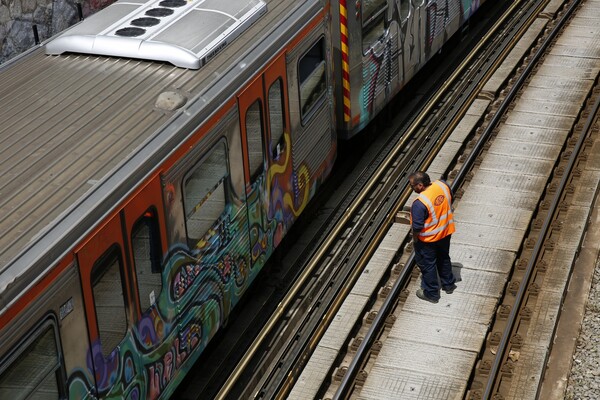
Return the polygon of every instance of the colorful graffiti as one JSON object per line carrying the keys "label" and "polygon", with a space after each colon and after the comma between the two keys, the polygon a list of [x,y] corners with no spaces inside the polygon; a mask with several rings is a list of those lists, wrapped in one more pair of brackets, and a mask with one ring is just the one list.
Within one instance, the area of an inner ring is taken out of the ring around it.
{"label": "colorful graffiti", "polygon": [[[286,132],[283,136],[284,144],[283,148],[286,149],[268,170],[267,177],[268,205],[269,203],[268,216],[270,220],[281,221],[287,229],[305,208],[310,198],[310,175],[307,167],[303,163],[300,167],[298,171],[294,171],[292,166],[291,153],[291,141],[290,134]],[[299,185],[297,181],[304,181],[304,185]],[[304,187],[302,192],[297,188]]]}
{"label": "colorful graffiti", "polygon": [[[257,179],[251,192],[247,193],[246,204],[228,204],[223,214],[202,239],[193,248],[181,243],[174,244],[164,258],[162,269],[162,289],[155,302],[128,331],[121,343],[107,356],[99,339],[94,342],[89,350],[86,371],[71,371],[69,383],[70,398],[100,397],[104,398],[151,399],[168,398],[224,322],[232,309],[255,278],[262,266],[307,204],[319,181],[311,181],[311,173],[305,165],[293,171],[290,133],[284,133],[283,150],[261,178]],[[336,145],[332,144],[331,156],[320,167],[324,173],[331,169]],[[167,199],[174,189],[172,185],[165,185]],[[298,190],[298,181],[302,181],[303,191]]]}
{"label": "colorful graffiti", "polygon": [[201,340],[201,330],[199,325],[189,325],[180,337],[176,338],[174,343],[160,359],[146,367],[146,373],[149,378],[148,389],[148,399],[154,400],[159,398],[175,375],[176,371],[180,369],[189,356],[197,347]]}

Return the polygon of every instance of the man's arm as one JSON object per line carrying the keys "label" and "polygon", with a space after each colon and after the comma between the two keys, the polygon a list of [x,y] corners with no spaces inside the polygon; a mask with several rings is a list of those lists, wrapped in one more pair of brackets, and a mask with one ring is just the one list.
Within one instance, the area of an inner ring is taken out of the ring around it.
{"label": "man's arm", "polygon": [[415,200],[411,206],[412,228],[413,242],[416,242],[420,240],[419,237],[420,231],[424,228],[424,224],[426,219],[428,215],[428,211],[425,205],[419,200],[415,198]]}
{"label": "man's arm", "polygon": [[414,243],[415,243],[421,240],[419,238],[420,230],[417,230],[413,229],[412,232],[412,238]]}

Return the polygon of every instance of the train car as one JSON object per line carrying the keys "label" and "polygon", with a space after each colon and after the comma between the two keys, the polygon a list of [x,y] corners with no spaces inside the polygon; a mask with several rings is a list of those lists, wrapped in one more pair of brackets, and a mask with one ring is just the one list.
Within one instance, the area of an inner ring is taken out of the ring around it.
{"label": "train car", "polygon": [[335,69],[342,72],[336,75],[335,98],[341,100],[336,103],[336,122],[340,138],[351,138],[362,130],[442,47],[469,19],[480,7],[484,0],[444,0],[440,1],[424,0],[339,0],[339,12],[331,14],[338,29],[332,29],[334,43],[341,43],[336,49]]}
{"label": "train car", "polygon": [[330,6],[325,1],[200,0],[119,1],[5,66],[0,70],[2,167],[0,278],[0,398],[168,398],[256,276],[260,269],[331,170],[337,150],[331,99],[330,34],[325,20]]}
{"label": "train car", "polygon": [[478,4],[470,1],[370,1],[347,3],[324,0],[122,0],[0,67],[0,193],[0,398],[113,398],[146,399],[168,398],[228,317],[275,248],[330,173],[336,156],[338,132],[343,138],[356,134],[421,66]]}

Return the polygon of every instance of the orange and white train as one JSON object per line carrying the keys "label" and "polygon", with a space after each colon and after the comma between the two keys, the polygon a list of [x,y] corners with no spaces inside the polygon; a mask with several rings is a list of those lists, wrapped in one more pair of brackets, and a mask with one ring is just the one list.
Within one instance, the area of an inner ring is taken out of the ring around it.
{"label": "orange and white train", "polygon": [[168,398],[219,329],[278,244],[330,173],[336,157],[337,140],[357,134],[475,12],[481,1],[467,0],[151,0],[121,0],[0,67],[0,366],[0,399],[124,398],[129,399]]}

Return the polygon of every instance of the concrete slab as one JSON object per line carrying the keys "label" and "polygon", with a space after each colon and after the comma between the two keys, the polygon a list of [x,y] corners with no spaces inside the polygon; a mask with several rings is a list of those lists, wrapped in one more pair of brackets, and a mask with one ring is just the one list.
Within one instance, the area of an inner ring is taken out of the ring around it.
{"label": "concrete slab", "polygon": [[462,144],[464,143],[466,139],[473,131],[478,124],[481,119],[481,116],[475,115],[465,115],[458,124],[450,136],[448,141],[456,142]]}
{"label": "concrete slab", "polygon": [[546,259],[547,263],[547,270],[543,277],[545,291],[553,291],[562,293],[565,289],[565,284],[570,274],[572,265],[576,258],[573,253],[560,252],[553,253],[551,258]]}
{"label": "concrete slab", "polygon": [[497,136],[494,140],[494,142],[501,140],[515,141],[539,144],[556,145],[562,146],[570,130],[555,130],[543,128],[529,127],[508,126],[502,125]]}
{"label": "concrete slab", "polygon": [[443,291],[439,302],[435,304],[424,301],[416,297],[414,293],[419,284],[415,284],[410,293],[403,307],[404,311],[395,314],[398,316],[407,310],[420,315],[429,315],[436,318],[443,318],[452,315],[453,318],[460,319],[471,319],[477,321],[478,323],[485,324],[489,322],[496,306],[497,299],[491,297],[465,294],[456,291],[450,295],[446,295]]}
{"label": "concrete slab", "polygon": [[[592,26],[600,24],[600,18],[596,12],[598,9],[598,0],[589,0],[582,4],[580,9],[583,11],[577,13],[576,18],[570,21],[570,25],[583,24]],[[591,15],[590,12],[593,12]]]}
{"label": "concrete slab", "polygon": [[528,85],[528,89],[530,88],[557,88],[562,90],[588,92],[593,84],[593,80],[582,80],[570,76],[570,75],[559,77],[551,77],[536,75],[534,75]]}
{"label": "concrete slab", "polygon": [[444,166],[444,162],[435,163],[435,160],[429,167],[426,171],[430,177],[434,177],[431,179],[438,179],[443,176],[447,174],[447,169],[448,165]]}
{"label": "concrete slab", "polygon": [[[590,53],[583,53],[586,54],[598,54],[592,50],[600,47],[600,38],[587,30],[588,27],[583,27],[579,26],[574,29],[568,29],[561,35],[557,38],[556,46],[567,46],[576,47],[582,50],[590,50]],[[552,53],[556,53],[553,50]]]}
{"label": "concrete slab", "polygon": [[465,114],[475,116],[481,117],[484,114],[488,107],[491,102],[489,100],[483,99],[475,99]]}
{"label": "concrete slab", "polygon": [[428,172],[432,179],[436,179],[435,177],[445,174],[448,168],[451,164],[459,151],[463,143],[453,141],[449,142],[446,142],[440,151],[436,156],[432,163],[428,168]]}
{"label": "concrete slab", "polygon": [[562,101],[572,102],[581,104],[586,99],[588,91],[583,90],[573,90],[565,92],[561,89],[552,87],[546,88],[538,88],[530,87],[518,96],[520,100],[535,100]]}
{"label": "concrete slab", "polygon": [[555,116],[536,113],[513,111],[508,114],[506,125],[511,125],[542,128],[547,129],[568,130],[573,126],[575,119],[574,117]]}
{"label": "concrete slab", "polygon": [[592,48],[582,48],[577,46],[567,45],[560,45],[556,44],[552,50],[552,54],[558,55],[562,55],[570,57],[578,57],[585,58],[583,57],[591,58],[600,59],[600,47]]}
{"label": "concrete slab", "polygon": [[448,296],[453,296],[456,294],[470,294],[484,296],[499,297],[503,292],[507,278],[505,273],[501,273],[475,269],[465,268],[463,267],[460,272],[460,281],[456,283],[457,289],[450,295],[448,295],[443,292],[441,294],[445,299],[446,301],[451,302],[451,298],[445,298]]}
{"label": "concrete slab", "polygon": [[[533,308],[532,318],[528,327],[527,341],[539,343],[550,343],[553,337],[555,325],[558,318],[562,303],[562,292],[543,290],[539,295],[535,297],[535,305]],[[563,281],[563,287],[566,285],[566,281]]]}
{"label": "concrete slab", "polygon": [[563,5],[563,0],[551,0],[546,6],[546,7],[543,12],[545,14],[549,14],[554,16]]}
{"label": "concrete slab", "polygon": [[577,14],[577,18],[575,18],[571,21],[569,21],[569,26],[586,26],[590,27],[597,26],[600,22],[598,19],[597,12],[593,12],[597,10],[597,0],[588,0],[581,5],[580,9],[588,12],[592,12],[592,14],[587,14],[582,11]]}
{"label": "concrete slab", "polygon": [[[438,346],[415,341],[407,340],[407,338],[388,338],[384,344],[385,350],[381,352],[375,363],[377,367],[384,368],[405,370],[409,370],[417,372],[428,373],[438,376],[444,376],[460,378],[466,376],[472,368],[476,358],[477,352],[445,347],[442,351]],[[397,357],[389,356],[390,352],[398,356]]]}
{"label": "concrete slab", "polygon": [[565,31],[567,35],[577,37],[600,38],[600,26],[596,25],[596,26],[570,25]]}
{"label": "concrete slab", "polygon": [[505,228],[468,223],[463,223],[457,226],[459,228],[452,236],[452,240],[453,244],[459,243],[469,245],[498,249],[516,252],[519,250],[521,243],[525,235],[526,229]]}
{"label": "concrete slab", "polygon": [[329,371],[338,355],[338,351],[320,346],[318,345],[294,386],[292,390],[287,397],[288,400],[299,400],[314,399],[316,396],[324,378],[328,376]]}
{"label": "concrete slab", "polygon": [[499,68],[494,73],[486,83],[481,91],[488,93],[498,93],[499,90],[513,73],[516,67],[529,51],[531,44],[537,38],[548,22],[546,19],[537,19],[528,29],[516,45],[509,53]]}
{"label": "concrete slab", "polygon": [[515,196],[513,192],[509,191],[491,191],[489,186],[479,185],[472,185],[463,196],[457,206],[457,210],[460,209],[460,202],[469,202],[483,204],[490,204],[494,205],[501,204],[514,209],[521,208],[519,209],[533,210],[537,209],[540,195],[538,193],[530,192],[520,192],[519,196]]}
{"label": "concrete slab", "polygon": [[391,266],[392,261],[396,253],[396,250],[387,250],[379,248],[372,257],[358,279],[351,292],[352,294],[365,296],[368,297],[372,294],[378,285],[385,273]]}
{"label": "concrete slab", "polygon": [[400,245],[405,238],[405,236],[409,233],[410,229],[409,225],[397,223],[393,223],[388,230],[384,238],[380,244],[378,248],[386,250],[397,251]]}
{"label": "concrete slab", "polygon": [[501,195],[504,191],[513,192],[511,196],[522,196],[522,193],[532,193],[539,194],[546,185],[547,181],[546,177],[500,172],[502,171],[491,171],[487,170],[485,174],[476,174],[471,180],[468,187],[469,191],[477,189],[477,186],[482,186],[495,195]]}
{"label": "concrete slab", "polygon": [[[543,65],[538,69],[538,74],[542,71],[547,68],[551,68],[556,66],[563,67],[567,67],[580,70],[586,70],[590,69],[595,70],[600,69],[600,59],[586,58],[581,58],[567,57],[560,55],[554,54],[550,54],[545,57]],[[580,28],[583,29],[589,29],[587,28]]]}
{"label": "concrete slab", "polygon": [[461,398],[466,390],[466,385],[467,381],[463,378],[459,378],[444,376],[438,376],[428,373],[422,373],[410,370],[393,369],[376,366],[372,369],[368,379],[357,398],[360,400],[430,400],[434,399],[443,400],[453,400]]}
{"label": "concrete slab", "polygon": [[[464,351],[477,353],[481,348],[482,340],[488,329],[487,323],[481,323],[469,318],[454,319],[450,317],[432,317],[425,319],[422,315],[409,312],[404,312],[399,315],[386,340],[386,347],[390,341],[388,349],[392,354],[388,351],[381,353],[377,360],[377,364],[382,366],[386,365],[402,367],[410,367],[399,360],[399,358],[407,358],[412,364],[412,359],[421,357],[413,357],[423,353],[422,349],[429,350],[430,348],[443,347],[445,352],[448,348],[463,351],[448,353],[449,362],[453,362],[455,354],[457,360],[469,360],[469,369],[472,358],[470,354],[465,358]],[[426,356],[418,361],[426,361]]]}
{"label": "concrete slab", "polygon": [[590,212],[589,204],[588,206],[578,207],[570,206],[561,226],[560,237],[557,241],[556,248],[560,250],[565,250],[574,253],[578,250],[582,236],[586,226],[588,216]]}
{"label": "concrete slab", "polygon": [[344,301],[324,335],[319,343],[322,346],[338,351],[341,349],[345,341],[365,307],[368,301],[368,297],[350,293]]}
{"label": "concrete slab", "polygon": [[[550,65],[546,64],[539,68],[536,74],[544,76],[559,76],[567,73],[573,77],[577,77],[581,79],[592,80],[596,78],[597,72],[596,67],[579,67],[571,65],[562,66],[556,65]],[[576,58],[572,60],[581,60],[580,58]],[[574,61],[573,64],[577,64]]]}
{"label": "concrete slab", "polygon": [[453,262],[463,263],[462,274],[466,274],[468,269],[472,269],[482,271],[487,271],[495,273],[506,273],[511,269],[516,257],[514,252],[504,250],[487,248],[466,244],[456,243],[452,242],[450,249],[450,255]]}
{"label": "concrete slab", "polygon": [[586,148],[585,152],[586,152],[588,159],[585,164],[585,168],[589,170],[593,170],[600,171],[600,144],[598,141],[594,141],[594,145],[590,148]]}
{"label": "concrete slab", "polygon": [[513,66],[501,66],[496,72],[486,83],[482,89],[482,93],[486,94],[490,93],[494,96],[497,96],[501,89],[505,84],[514,68]]}
{"label": "concrete slab", "polygon": [[516,400],[533,400],[537,399],[537,384],[540,380],[543,369],[544,362],[548,352],[547,346],[540,345],[536,346],[525,344],[519,351],[519,360],[515,364],[515,369],[513,372],[513,380],[509,391],[504,398]]}
{"label": "concrete slab", "polygon": [[[585,206],[591,204],[595,196],[598,186],[600,182],[600,174],[598,174],[598,170],[591,170],[587,169],[582,172],[581,176],[579,179],[576,192],[574,194],[571,200],[573,205]],[[598,158],[600,161],[600,154],[598,154]],[[597,163],[594,159],[593,164]]]}
{"label": "concrete slab", "polygon": [[[562,116],[577,117],[582,106],[579,104],[563,101],[556,100],[552,101],[534,99],[536,100],[518,101],[513,111],[544,114],[558,116]],[[564,74],[566,72],[561,68]]]}
{"label": "concrete slab", "polygon": [[556,160],[561,151],[562,145],[556,144],[551,144],[537,143],[531,135],[522,137],[522,141],[511,139],[503,139],[504,135],[500,134],[500,137],[495,139],[488,151],[488,154],[495,154],[535,159],[550,160]]}
{"label": "concrete slab", "polygon": [[482,225],[497,226],[506,228],[521,229],[528,226],[534,212],[530,210],[495,205],[481,204],[474,202],[467,202],[461,201],[460,207],[455,210],[454,217],[459,226],[463,223],[470,223]]}
{"label": "concrete slab", "polygon": [[538,38],[540,34],[547,25],[549,21],[544,18],[537,18],[531,25],[527,30],[520,41],[519,40],[518,46],[521,46],[529,48],[529,46],[532,42]]}
{"label": "concrete slab", "polygon": [[[552,171],[556,160],[530,158],[526,158],[501,154],[494,154],[492,153],[485,156],[483,161],[479,167],[480,170],[502,171],[508,173],[530,175],[547,178]],[[514,147],[518,147],[517,143]]]}
{"label": "concrete slab", "polygon": [[[455,293],[459,293],[482,296],[497,297],[503,292],[506,284],[506,274],[488,271],[480,269],[461,268],[461,280],[456,284],[457,288]],[[440,301],[435,304],[425,302],[417,297],[415,293],[420,284],[421,274],[414,284],[414,287],[410,287],[411,294],[407,299],[402,308],[408,310],[413,308],[415,304],[425,303],[424,313],[437,313],[442,312],[444,315],[451,308],[454,303],[459,303],[462,299],[458,297],[454,297],[454,293],[448,294],[441,292]]]}

